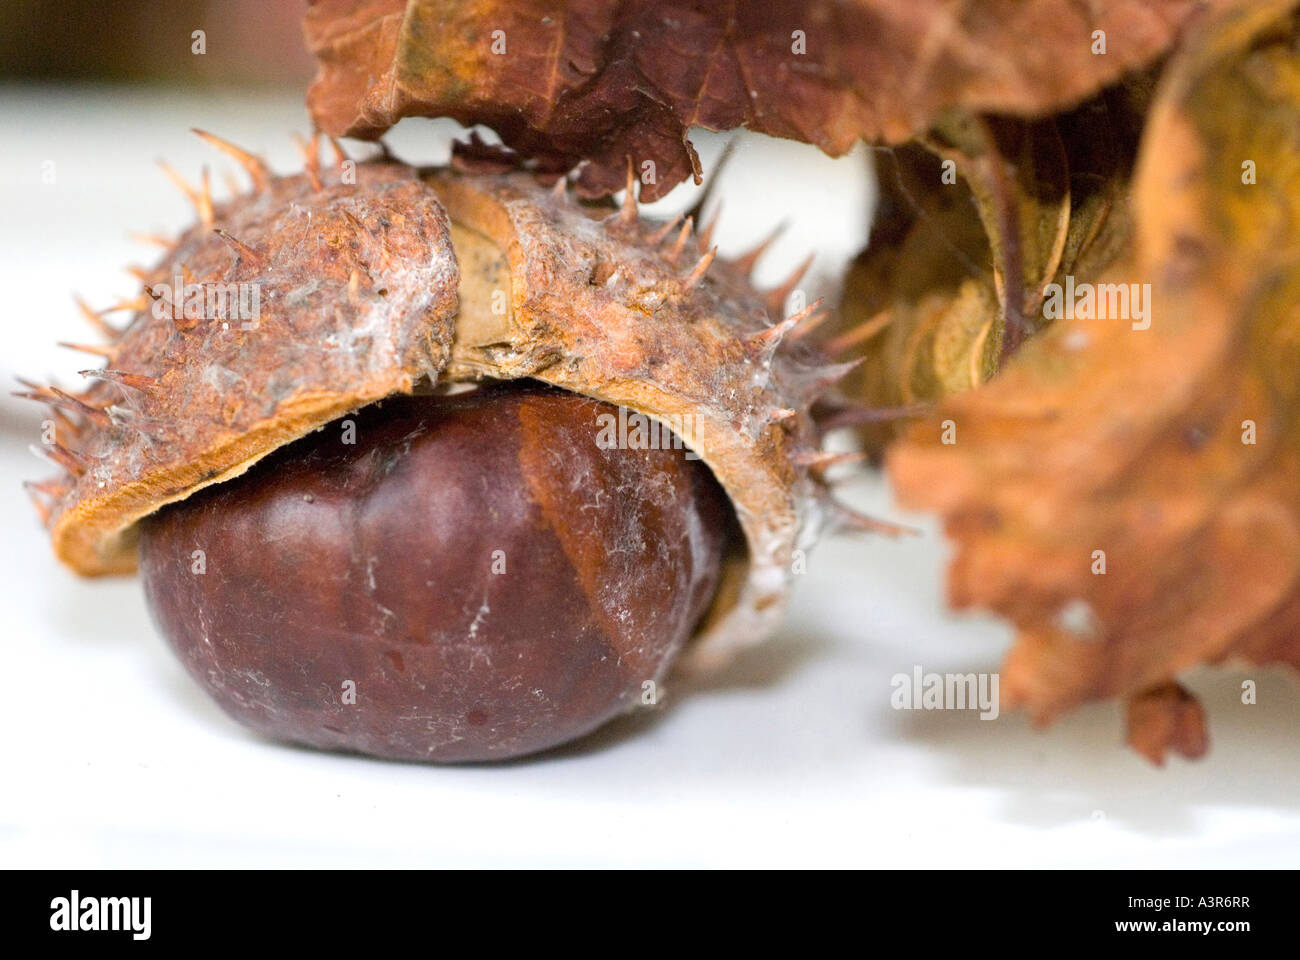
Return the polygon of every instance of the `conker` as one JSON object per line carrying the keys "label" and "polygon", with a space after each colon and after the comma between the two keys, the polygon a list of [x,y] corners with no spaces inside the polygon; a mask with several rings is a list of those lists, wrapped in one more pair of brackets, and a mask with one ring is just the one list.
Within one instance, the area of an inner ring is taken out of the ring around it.
{"label": "conker", "polygon": [[657,680],[705,611],[717,586],[731,508],[707,468],[680,449],[601,449],[597,414],[618,412],[615,406],[528,382],[492,385],[452,396],[395,396],[278,450],[241,476],[162,509],[141,526],[141,567],[148,603],[159,628],[192,674],[233,718],[273,738],[403,760],[479,762],[533,753],[578,737],[641,701],[645,682]]}
{"label": "conker", "polygon": [[[617,209],[583,201],[565,176],[547,186],[530,172],[462,167],[418,169],[386,155],[356,164],[336,147],[333,165],[305,144],[303,173],[280,176],[237,145],[200,133],[247,170],[252,189],[218,202],[206,187],[184,186],[199,215],[153,266],[139,269],[139,296],[87,316],[107,343],[69,346],[104,358],[80,392],[31,382],[23,395],[50,409],[40,448],[60,472],[28,486],[57,558],[82,576],[143,573],[154,618],[194,675],[238,719],[276,738],[397,758],[440,761],[500,759],[537,751],[579,736],[644,697],[680,647],[683,669],[702,675],[774,634],[807,551],[826,527],[882,529],[837,501],[825,472],[845,455],[820,449],[827,426],[847,409],[825,396],[853,364],[836,364],[805,336],[819,321],[818,302],[785,314],[804,267],[773,290],[757,290],[749,276],[765,245],[729,261],[690,216],[659,222],[640,215],[633,169]],[[626,432],[629,445],[675,429],[702,459],[678,449],[605,449],[597,417],[626,413],[660,425]],[[103,313],[130,310],[126,325],[105,322]]]}

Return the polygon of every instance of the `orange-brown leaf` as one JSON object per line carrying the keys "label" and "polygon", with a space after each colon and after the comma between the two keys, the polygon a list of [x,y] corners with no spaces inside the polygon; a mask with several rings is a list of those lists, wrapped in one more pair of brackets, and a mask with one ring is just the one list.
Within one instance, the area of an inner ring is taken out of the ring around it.
{"label": "orange-brown leaf", "polygon": [[306,38],[321,67],[307,97],[314,120],[326,133],[375,138],[404,116],[444,116],[493,127],[509,147],[546,169],[566,169],[586,160],[579,184],[592,196],[622,189],[627,157],[654,164],[653,179],[643,179],[643,196],[652,200],[700,168],[685,135],[693,124],[718,130],[740,127],[811,143],[836,156],[861,139],[900,144],[927,130],[944,111],[1035,116],[1063,110],[1162,54],[1197,4],[1194,0],[1117,0],[1097,5],[1068,0],[953,2],[949,0],[752,0],[729,3],[638,0],[316,0],[306,16]]}
{"label": "orange-brown leaf", "polygon": [[[985,383],[1025,337],[1047,324],[1042,312],[1045,285],[1069,274],[1093,275],[1122,255],[1131,233],[1126,197],[1149,78],[1142,74],[1106,91],[1069,113],[1039,121],[948,115],[918,144],[881,152],[878,168],[881,198],[870,245],[852,265],[846,283],[839,324],[827,344],[839,355],[866,359],[843,391],[856,401],[887,408],[934,400]],[[877,424],[861,431],[868,449],[876,451],[893,436],[895,427]]]}
{"label": "orange-brown leaf", "polygon": [[1197,713],[1167,691],[1178,674],[1198,664],[1228,661],[1300,665],[1300,130],[1300,64],[1293,53],[1298,30],[1294,0],[1215,4],[1166,68],[1143,138],[1133,191],[1133,255],[1084,281],[1151,284],[1149,329],[1134,317],[1059,320],[1031,343],[986,387],[948,399],[940,416],[956,424],[956,444],[944,445],[936,423],[919,426],[891,451],[890,468],[904,503],[940,512],[958,549],[950,572],[949,597],[957,607],[990,607],[1014,621],[1020,633],[1003,669],[1003,693],[1043,721],[1084,700],[1117,696],[1130,701],[1130,741],[1154,759],[1169,749],[1195,756],[1205,745]]}

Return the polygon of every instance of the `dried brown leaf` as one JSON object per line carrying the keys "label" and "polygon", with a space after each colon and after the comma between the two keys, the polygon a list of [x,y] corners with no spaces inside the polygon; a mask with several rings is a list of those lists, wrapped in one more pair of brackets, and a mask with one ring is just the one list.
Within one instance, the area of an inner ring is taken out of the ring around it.
{"label": "dried brown leaf", "polygon": [[1133,254],[1088,281],[1151,284],[1149,329],[1128,319],[1061,319],[1026,346],[989,386],[948,399],[938,418],[956,424],[956,444],[943,444],[937,423],[920,424],[890,454],[890,468],[904,503],[939,512],[957,546],[948,587],[954,606],[993,608],[1015,622],[1020,634],[1003,668],[1003,695],[1044,721],[1088,699],[1116,697],[1130,701],[1130,742],[1155,760],[1171,749],[1194,757],[1205,748],[1198,710],[1168,691],[1177,676],[1198,663],[1300,664],[1300,192],[1300,68],[1295,0],[1217,4],[1194,29],[1163,75],[1142,142],[1133,190]]}
{"label": "dried brown leaf", "polygon": [[926,131],[945,111],[1041,116],[1072,106],[1164,53],[1197,3],[1193,0],[1118,0],[1098,5],[1069,0],[993,0],[955,4],[948,0],[754,0],[730,3],[641,0],[316,0],[305,18],[306,38],[321,67],[307,97],[316,124],[330,134],[375,138],[404,116],[452,117],[465,124],[487,124],[524,158],[552,171],[585,162],[579,186],[590,196],[621,190],[627,157],[654,164],[650,180],[643,175],[644,199],[654,199],[700,168],[686,135],[691,126],[750,129],[814,144],[831,155],[841,155],[860,139],[898,145]]}
{"label": "dried brown leaf", "polygon": [[[1150,78],[1140,75],[1057,118],[1029,122],[1005,118],[948,116],[919,144],[884,152],[878,165],[881,200],[870,245],[853,264],[846,282],[839,326],[829,341],[847,356],[865,356],[864,364],[844,388],[847,395],[881,408],[934,400],[985,383],[1026,336],[1045,325],[1043,303],[1045,286],[1072,273],[1092,275],[1122,255],[1131,233],[1126,197],[1136,150],[1135,135]],[[862,432],[868,449],[878,449],[895,434],[891,426],[871,426]],[[865,341],[854,332],[881,331]]]}

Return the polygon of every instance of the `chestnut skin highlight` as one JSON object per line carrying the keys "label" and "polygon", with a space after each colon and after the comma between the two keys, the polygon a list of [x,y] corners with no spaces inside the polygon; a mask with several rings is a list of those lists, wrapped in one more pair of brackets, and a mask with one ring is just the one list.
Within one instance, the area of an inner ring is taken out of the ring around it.
{"label": "chestnut skin highlight", "polygon": [[641,701],[643,683],[659,679],[714,597],[732,518],[727,499],[707,468],[680,449],[600,449],[598,414],[619,412],[611,405],[532,382],[490,385],[453,396],[394,396],[276,451],[236,479],[210,487],[147,518],[141,529],[141,572],[154,621],[192,675],[233,718],[270,738],[400,760],[444,762],[501,760],[541,751],[581,736]]}

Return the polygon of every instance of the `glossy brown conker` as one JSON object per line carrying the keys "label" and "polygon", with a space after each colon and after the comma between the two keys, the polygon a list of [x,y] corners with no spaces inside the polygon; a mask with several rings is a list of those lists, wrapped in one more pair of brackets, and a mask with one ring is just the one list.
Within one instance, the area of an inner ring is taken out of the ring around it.
{"label": "glossy brown conker", "polygon": [[276,451],[239,478],[207,488],[150,516],[141,530],[141,570],[153,619],[191,673],[235,719],[272,738],[402,760],[481,761],[520,756],[570,741],[641,701],[645,682],[656,681],[696,625],[716,591],[731,509],[707,467],[679,449],[605,449],[598,442],[598,416],[618,408],[536,383],[492,384],[460,395],[392,397]]}

